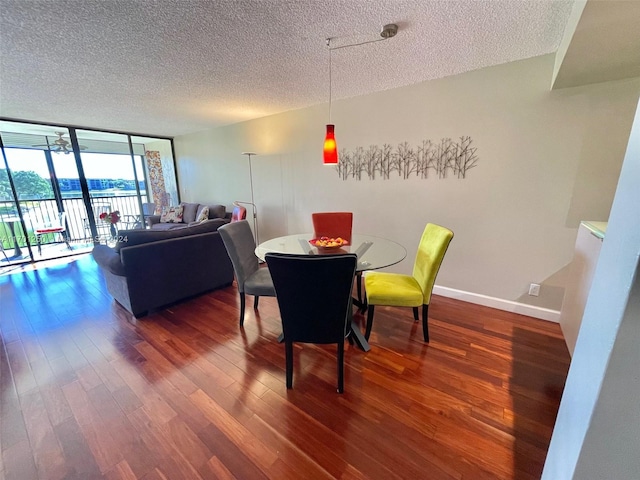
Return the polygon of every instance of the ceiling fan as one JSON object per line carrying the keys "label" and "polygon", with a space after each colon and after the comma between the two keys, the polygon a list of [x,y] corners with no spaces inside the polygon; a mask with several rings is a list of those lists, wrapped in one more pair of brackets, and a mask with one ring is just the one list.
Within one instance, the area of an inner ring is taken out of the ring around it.
{"label": "ceiling fan", "polygon": [[[71,144],[69,141],[63,138],[66,132],[54,132],[59,137],[51,143],[49,141],[49,137],[45,136],[48,144],[36,145],[32,145],[35,147],[48,147],[49,151],[67,154],[73,151]],[[84,150],[87,148],[85,146],[79,145],[80,150]]]}

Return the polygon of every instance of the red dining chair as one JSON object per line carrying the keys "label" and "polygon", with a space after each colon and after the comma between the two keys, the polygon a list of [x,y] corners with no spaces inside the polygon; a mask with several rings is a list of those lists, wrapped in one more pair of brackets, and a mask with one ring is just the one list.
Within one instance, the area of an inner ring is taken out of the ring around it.
{"label": "red dining chair", "polygon": [[314,230],[314,234],[315,238],[319,238],[323,236],[332,237],[340,237],[347,241],[350,245],[352,234],[352,230],[353,216],[352,212],[319,212],[315,213],[312,213],[312,219]]}
{"label": "red dining chair", "polygon": [[[340,237],[347,241],[349,245],[351,244],[353,217],[353,212],[317,212],[312,214],[312,220],[314,228],[314,237],[319,238],[324,236],[332,238]],[[362,305],[361,271],[356,274],[357,297],[359,304]]]}

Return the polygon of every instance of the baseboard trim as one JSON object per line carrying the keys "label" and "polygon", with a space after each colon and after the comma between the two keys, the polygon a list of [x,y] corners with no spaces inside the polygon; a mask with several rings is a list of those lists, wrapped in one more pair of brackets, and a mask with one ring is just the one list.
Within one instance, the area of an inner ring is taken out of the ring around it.
{"label": "baseboard trim", "polygon": [[525,315],[552,322],[559,323],[560,311],[548,309],[541,307],[535,306],[488,296],[436,285],[433,289],[434,294],[467,302],[490,307],[509,312]]}

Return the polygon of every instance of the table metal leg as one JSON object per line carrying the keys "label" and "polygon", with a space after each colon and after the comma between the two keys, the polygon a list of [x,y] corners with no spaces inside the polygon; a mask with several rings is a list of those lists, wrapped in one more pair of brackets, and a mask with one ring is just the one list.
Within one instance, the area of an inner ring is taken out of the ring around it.
{"label": "table metal leg", "polygon": [[368,352],[371,348],[368,342],[363,335],[359,329],[358,325],[352,320],[350,324],[351,331],[350,331],[349,335],[363,351]]}
{"label": "table metal leg", "polygon": [[354,341],[363,351],[368,352],[371,348],[368,342],[353,319],[353,306],[355,306],[359,309],[361,308],[357,299],[353,298],[351,300],[351,304],[349,308],[350,315],[349,322],[349,326],[350,330],[348,334],[349,339]]}

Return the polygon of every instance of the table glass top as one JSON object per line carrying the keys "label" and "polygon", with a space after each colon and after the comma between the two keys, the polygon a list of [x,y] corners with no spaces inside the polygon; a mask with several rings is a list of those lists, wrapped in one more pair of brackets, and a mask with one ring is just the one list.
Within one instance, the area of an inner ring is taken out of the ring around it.
{"label": "table glass top", "polygon": [[351,243],[334,250],[321,250],[309,244],[309,240],[314,238],[313,233],[304,233],[279,237],[263,242],[256,248],[255,253],[260,259],[264,261],[265,254],[269,252],[296,254],[307,254],[312,255],[356,253],[358,257],[357,271],[373,270],[383,268],[401,262],[406,256],[406,248],[393,241],[378,237],[356,234],[352,235]]}

